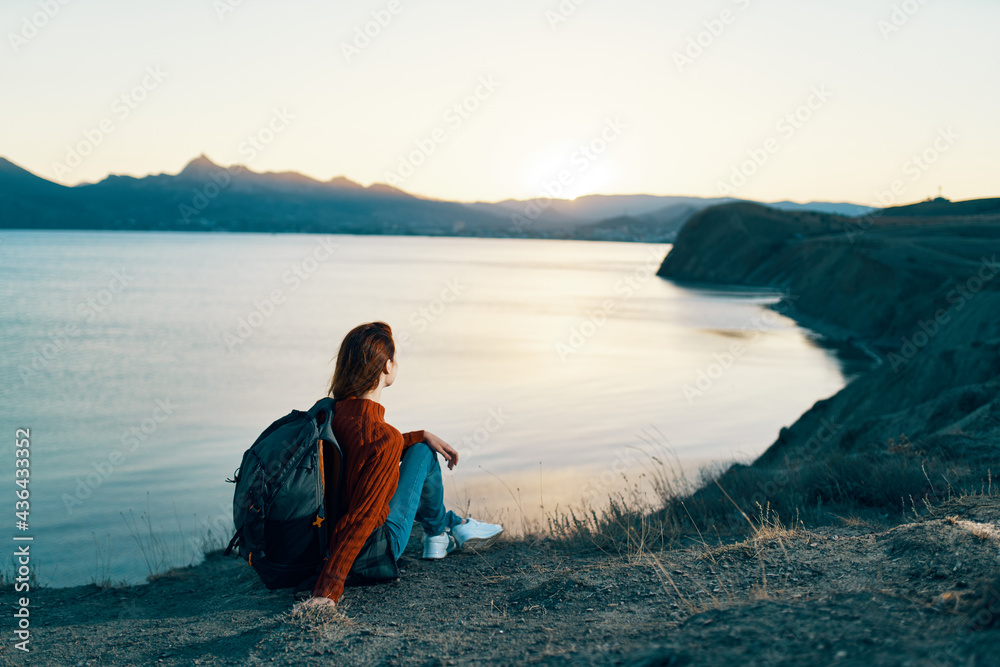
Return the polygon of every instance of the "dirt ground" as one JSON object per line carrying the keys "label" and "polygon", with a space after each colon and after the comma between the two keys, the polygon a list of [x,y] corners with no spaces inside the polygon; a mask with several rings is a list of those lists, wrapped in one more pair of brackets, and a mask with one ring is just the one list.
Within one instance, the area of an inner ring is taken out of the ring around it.
{"label": "dirt ground", "polygon": [[[403,577],[393,583],[349,588],[337,610],[311,610],[305,617],[293,617],[291,592],[268,592],[248,566],[215,552],[200,565],[169,573],[146,585],[103,589],[93,586],[40,590],[31,597],[32,653],[16,651],[9,636],[0,649],[2,665],[350,665],[565,664],[716,665],[993,665],[1000,654],[1000,591],[1000,497],[978,496],[944,502],[927,515],[891,528],[847,520],[838,526],[792,530],[766,526],[751,538],[701,542],[697,536],[672,549],[651,553],[612,553],[521,541],[502,542],[482,553],[456,553],[439,562],[420,561],[416,534],[402,562]],[[9,610],[15,603],[13,591],[6,587],[1,597]]]}

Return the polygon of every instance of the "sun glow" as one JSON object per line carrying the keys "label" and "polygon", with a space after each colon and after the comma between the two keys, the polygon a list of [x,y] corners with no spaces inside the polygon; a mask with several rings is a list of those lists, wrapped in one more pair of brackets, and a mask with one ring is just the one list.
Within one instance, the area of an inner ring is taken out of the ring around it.
{"label": "sun glow", "polygon": [[614,181],[618,171],[616,163],[611,157],[601,156],[595,159],[587,158],[578,152],[550,150],[532,159],[522,173],[519,197],[524,198],[543,198],[574,199],[581,196],[600,193]]}

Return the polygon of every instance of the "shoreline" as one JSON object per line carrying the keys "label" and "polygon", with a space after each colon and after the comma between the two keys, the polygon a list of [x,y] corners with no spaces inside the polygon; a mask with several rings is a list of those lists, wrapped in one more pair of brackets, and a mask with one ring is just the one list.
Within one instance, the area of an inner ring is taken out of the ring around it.
{"label": "shoreline", "polygon": [[815,333],[824,340],[831,342],[833,347],[845,346],[862,353],[871,360],[871,370],[884,363],[883,357],[878,352],[874,341],[859,336],[854,332],[797,310],[793,304],[783,300],[771,306],[774,310],[792,319],[805,329]]}

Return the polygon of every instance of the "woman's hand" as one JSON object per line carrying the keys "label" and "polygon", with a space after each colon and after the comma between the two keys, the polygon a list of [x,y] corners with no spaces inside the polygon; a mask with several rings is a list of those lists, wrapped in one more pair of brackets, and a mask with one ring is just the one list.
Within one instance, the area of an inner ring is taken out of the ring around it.
{"label": "woman's hand", "polygon": [[424,432],[425,440],[432,451],[439,453],[444,457],[448,464],[448,469],[453,469],[458,462],[459,458],[458,452],[445,441],[439,437],[425,430]]}

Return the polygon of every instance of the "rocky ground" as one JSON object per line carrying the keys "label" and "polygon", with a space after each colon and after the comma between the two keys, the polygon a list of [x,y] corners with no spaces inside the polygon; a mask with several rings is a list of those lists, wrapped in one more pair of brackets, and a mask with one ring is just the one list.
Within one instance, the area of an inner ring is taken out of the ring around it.
{"label": "rocky ground", "polygon": [[[268,592],[247,565],[215,552],[201,565],[168,573],[145,585],[104,589],[93,586],[40,590],[32,596],[32,653],[22,654],[9,639],[0,649],[0,665],[271,665],[372,664],[403,665],[553,663],[676,665],[989,665],[1000,650],[1000,629],[993,629],[1000,606],[1000,592],[993,586],[1000,569],[1000,496],[986,494],[944,500],[903,525],[880,526],[847,517],[840,525],[806,530],[765,523],[744,539],[690,536],[668,550],[613,553],[543,542],[507,541],[481,553],[459,553],[437,562],[420,561],[416,534],[404,559],[402,577],[395,583],[349,588],[337,610],[313,610],[298,618],[291,613],[294,601],[289,591]],[[14,593],[5,587],[3,602],[14,605]]]}

